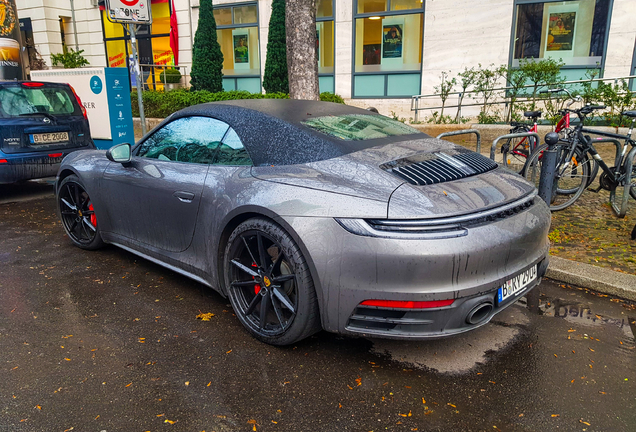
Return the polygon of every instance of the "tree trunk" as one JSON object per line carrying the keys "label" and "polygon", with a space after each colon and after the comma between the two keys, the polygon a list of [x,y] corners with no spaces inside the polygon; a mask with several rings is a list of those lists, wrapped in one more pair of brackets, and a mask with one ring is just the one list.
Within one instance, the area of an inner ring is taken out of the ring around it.
{"label": "tree trunk", "polygon": [[318,69],[318,64],[316,50],[316,0],[286,0],[286,26],[287,48],[287,60],[289,80],[290,99],[319,100]]}

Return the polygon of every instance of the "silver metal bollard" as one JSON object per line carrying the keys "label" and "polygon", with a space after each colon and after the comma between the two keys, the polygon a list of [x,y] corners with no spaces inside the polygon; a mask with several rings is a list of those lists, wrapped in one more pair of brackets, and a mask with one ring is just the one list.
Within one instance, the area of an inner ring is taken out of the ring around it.
{"label": "silver metal bollard", "polygon": [[549,207],[552,201],[553,188],[555,187],[554,182],[557,158],[557,154],[555,148],[555,146],[559,140],[559,135],[553,131],[545,135],[545,141],[548,146],[547,150],[544,151],[542,157],[542,162],[539,185],[539,195]]}

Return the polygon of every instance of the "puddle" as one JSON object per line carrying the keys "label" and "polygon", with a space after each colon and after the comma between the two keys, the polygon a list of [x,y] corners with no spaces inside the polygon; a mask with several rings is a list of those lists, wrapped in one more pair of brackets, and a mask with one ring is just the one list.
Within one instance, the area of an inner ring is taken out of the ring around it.
{"label": "puddle", "polygon": [[487,356],[493,352],[503,350],[510,345],[521,332],[520,326],[530,323],[525,308],[519,305],[513,305],[495,316],[492,322],[478,329],[456,336],[443,339],[424,341],[408,341],[373,339],[372,353],[388,356],[391,360],[396,361],[417,369],[431,369],[440,373],[466,373],[478,365],[486,362]]}

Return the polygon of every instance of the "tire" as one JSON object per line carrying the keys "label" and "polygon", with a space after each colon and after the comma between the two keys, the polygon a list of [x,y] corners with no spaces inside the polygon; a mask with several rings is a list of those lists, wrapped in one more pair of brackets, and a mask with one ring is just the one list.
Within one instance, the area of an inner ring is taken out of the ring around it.
{"label": "tire", "polygon": [[[574,160],[569,163],[565,171],[559,178],[555,178],[550,206],[550,211],[557,211],[565,209],[574,203],[580,196],[586,188],[589,177],[590,164],[587,155],[583,154],[577,149],[573,157]],[[528,160],[524,169],[524,177],[538,188],[543,159],[543,152],[549,147],[545,144],[537,148]],[[560,173],[565,163],[569,153],[570,145],[556,145],[557,157],[557,164],[555,172]]]}
{"label": "tire", "polygon": [[[528,137],[524,138],[509,138],[505,144],[501,147],[501,161],[499,161],[503,166],[519,174],[523,175],[523,171],[527,160],[532,151],[536,146],[534,137]],[[515,131],[514,133],[526,132],[522,130],[523,131]]]}
{"label": "tire", "polygon": [[273,345],[282,346],[295,343],[321,330],[318,304],[313,282],[308,266],[298,246],[287,232],[270,220],[262,218],[254,218],[241,223],[232,233],[225,248],[224,261],[224,275],[226,291],[236,315],[245,328],[258,340]]}
{"label": "tire", "polygon": [[630,194],[632,198],[636,200],[636,166],[633,166],[631,179],[631,183]]}
{"label": "tire", "polygon": [[88,250],[95,250],[105,246],[98,228],[97,217],[94,211],[92,202],[81,180],[75,175],[70,175],[61,182],[57,192],[57,205],[59,215],[66,233],[74,244],[78,247]]}

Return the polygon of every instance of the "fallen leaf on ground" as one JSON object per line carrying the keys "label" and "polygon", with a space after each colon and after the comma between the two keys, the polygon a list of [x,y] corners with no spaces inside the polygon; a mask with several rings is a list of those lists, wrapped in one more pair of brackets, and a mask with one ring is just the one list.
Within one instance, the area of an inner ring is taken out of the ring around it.
{"label": "fallen leaf on ground", "polygon": [[201,320],[204,321],[210,321],[211,317],[215,316],[214,315],[213,313],[201,313],[196,316],[196,318]]}
{"label": "fallen leaf on ground", "polygon": [[178,421],[174,421],[167,419],[166,420],[165,418],[164,423],[174,424]]}
{"label": "fallen leaf on ground", "polygon": [[578,420],[581,421],[579,422],[588,426],[590,426],[592,425],[588,422],[582,420]]}
{"label": "fallen leaf on ground", "polygon": [[558,417],[561,415],[557,414],[552,414],[551,417],[555,418],[553,417]]}
{"label": "fallen leaf on ground", "polygon": [[449,403],[447,403],[447,405],[452,407],[455,408],[456,408],[456,405]]}

